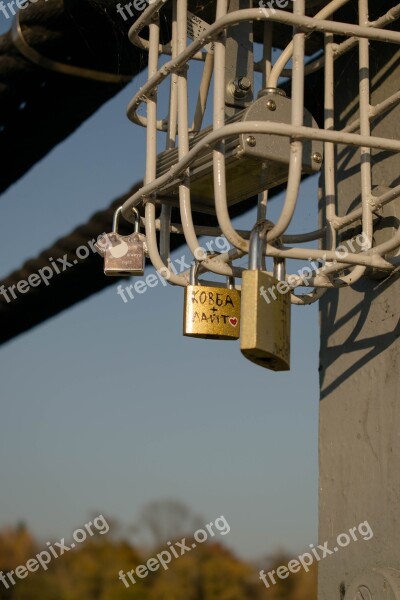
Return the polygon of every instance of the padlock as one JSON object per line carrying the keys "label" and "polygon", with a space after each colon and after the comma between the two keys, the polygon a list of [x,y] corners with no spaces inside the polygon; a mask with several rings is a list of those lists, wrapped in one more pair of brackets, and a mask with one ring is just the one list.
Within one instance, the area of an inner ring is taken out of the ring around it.
{"label": "padlock", "polygon": [[106,236],[106,242],[105,246],[102,250],[104,257],[104,273],[108,276],[139,276],[144,274],[145,268],[145,247],[139,231],[140,227],[140,215],[135,208],[134,213],[136,217],[134,227],[134,233],[128,236],[121,236],[118,232],[120,218],[122,211],[122,206],[115,212],[113,223],[113,232]]}
{"label": "padlock", "polygon": [[242,288],[242,316],[240,340],[241,352],[246,358],[260,366],[276,371],[285,371],[290,370],[290,336],[291,302],[290,289],[285,280],[285,266],[284,261],[275,261],[274,277],[263,270],[263,226],[258,224],[253,231],[250,239],[249,262],[249,270],[243,271]]}
{"label": "padlock", "polygon": [[183,332],[185,336],[209,339],[228,340],[238,340],[240,331],[240,312],[241,296],[240,291],[234,288],[234,278],[228,278],[227,287],[216,287],[200,285],[197,277],[199,266],[198,260],[193,262],[190,273],[190,284],[185,288],[184,303],[184,317]]}

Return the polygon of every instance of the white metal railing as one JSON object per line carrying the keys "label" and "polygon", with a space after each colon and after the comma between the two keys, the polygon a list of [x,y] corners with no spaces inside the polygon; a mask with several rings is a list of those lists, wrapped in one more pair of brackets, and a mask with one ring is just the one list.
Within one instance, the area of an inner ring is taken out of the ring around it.
{"label": "white metal railing", "polygon": [[[358,0],[358,24],[330,20],[349,0],[332,0],[313,17],[305,16],[305,0],[293,1],[293,12],[253,8],[228,12],[229,0],[216,0],[216,19],[201,36],[188,44],[187,30],[188,0],[156,0],[141,15],[129,31],[130,41],[149,53],[148,79],[130,102],[127,115],[134,122],[147,128],[146,173],[143,187],[125,202],[122,213],[130,220],[132,208],[145,205],[145,226],[149,256],[156,269],[164,275],[169,265],[169,242],[171,233],[183,232],[191,253],[203,263],[202,269],[223,275],[241,277],[242,270],[234,261],[248,254],[250,233],[236,230],[230,218],[226,181],[226,142],[240,135],[263,134],[278,136],[291,142],[286,192],[279,218],[266,232],[265,252],[267,256],[308,261],[324,259],[328,263],[322,274],[317,269],[306,282],[315,288],[310,294],[296,295],[294,290],[305,286],[304,278],[295,274],[286,276],[293,290],[292,303],[308,304],[317,300],[326,288],[341,287],[352,284],[362,277],[369,266],[391,273],[396,267],[396,260],[386,256],[400,247],[400,229],[389,241],[373,247],[374,212],[400,196],[400,185],[376,197],[372,191],[371,154],[375,148],[395,153],[400,152],[400,140],[377,137],[371,134],[371,123],[400,102],[400,92],[371,107],[370,76],[370,41],[400,44],[400,33],[386,28],[400,17],[400,3],[373,22],[369,21],[368,0]],[[263,59],[254,63],[254,70],[262,73],[263,88],[277,88],[282,76],[292,79],[291,122],[255,121],[226,121],[226,34],[230,26],[250,22],[264,22],[265,29]],[[324,220],[326,226],[317,231],[288,236],[286,232],[295,212],[301,186],[304,143],[308,140],[320,141],[324,148]],[[343,130],[335,129],[335,61],[359,45],[359,117]],[[212,173],[216,214],[220,228],[194,226],[192,214],[191,187],[191,166],[209,147],[213,150]],[[339,144],[359,148],[361,205],[345,215],[336,214],[336,148]],[[325,123],[322,129],[304,125],[304,88],[306,75],[323,69],[325,85]],[[337,248],[339,231],[359,221],[366,245],[362,251],[350,253],[338,261]],[[198,100],[193,122],[189,122],[188,90],[188,69],[192,60],[203,61],[203,74],[199,84]],[[222,232],[234,249],[217,257],[209,257],[201,251],[198,235],[221,235]],[[293,30],[293,39],[272,64],[272,33],[277,23]],[[166,150],[177,148],[176,159],[166,172],[157,174],[158,132],[164,132]],[[158,192],[175,180],[179,189],[180,224],[171,224],[171,206]],[[306,65],[305,44],[307,36],[316,31],[324,34],[324,53]],[[172,42],[165,45],[160,43],[159,9],[170,4],[172,19]],[[169,114],[161,120],[158,115],[158,85],[170,79]],[[204,135],[195,137],[203,123],[207,98],[213,95],[213,125]],[[268,195],[267,189],[259,195],[258,220],[266,220]],[[186,287],[190,276],[187,272],[182,274],[169,273],[169,282]],[[313,239],[319,245],[314,249],[299,247]],[[334,41],[335,34],[348,38],[339,44]],[[140,36],[146,26],[149,32],[148,41]],[[162,54],[170,56],[168,62],[160,64]],[[156,220],[156,209],[161,202],[161,215]],[[160,248],[157,242],[156,231],[160,229]],[[144,105],[146,116],[137,113]],[[212,41],[213,51],[205,50]]]}

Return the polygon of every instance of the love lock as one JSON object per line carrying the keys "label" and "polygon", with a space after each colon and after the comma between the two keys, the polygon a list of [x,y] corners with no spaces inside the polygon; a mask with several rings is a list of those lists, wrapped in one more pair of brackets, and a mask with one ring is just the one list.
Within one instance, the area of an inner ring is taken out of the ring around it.
{"label": "love lock", "polygon": [[[258,224],[252,231],[250,242],[249,259],[249,269],[244,271],[242,278],[242,318],[240,340],[242,354],[248,359],[258,365],[276,371],[286,371],[290,369],[290,342],[291,300],[290,293],[279,293],[281,282],[283,285],[285,278],[285,262],[275,261],[274,276],[269,275],[264,269],[262,248],[263,244],[263,224]],[[262,295],[271,291],[271,297]]]}
{"label": "love lock", "polygon": [[185,288],[184,299],[184,316],[183,335],[190,337],[223,340],[238,340],[240,330],[240,313],[241,295],[240,291],[234,288],[234,279],[229,277],[225,287],[213,287],[200,284],[197,276],[200,262],[194,261],[191,268],[189,285]]}
{"label": "love lock", "polygon": [[108,276],[139,276],[144,274],[145,266],[145,245],[143,237],[140,233],[140,216],[137,210],[133,209],[135,216],[134,233],[128,236],[123,236],[118,233],[119,223],[120,217],[122,213],[122,206],[115,213],[113,223],[113,231],[104,237],[104,243],[97,243],[96,248],[100,254],[104,257],[104,273]]}

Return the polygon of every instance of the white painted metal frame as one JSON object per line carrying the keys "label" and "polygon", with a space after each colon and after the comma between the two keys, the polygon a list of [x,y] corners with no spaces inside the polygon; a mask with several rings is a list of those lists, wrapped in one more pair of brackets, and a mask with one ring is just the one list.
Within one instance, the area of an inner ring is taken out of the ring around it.
{"label": "white painted metal frame", "polygon": [[[390,272],[396,268],[397,260],[385,256],[400,247],[400,229],[388,242],[372,247],[374,211],[400,197],[400,185],[378,197],[372,193],[371,150],[376,149],[400,152],[400,140],[371,136],[371,122],[400,102],[400,91],[376,106],[371,106],[369,41],[400,44],[400,33],[385,28],[400,17],[400,3],[374,22],[369,21],[368,0],[358,0],[358,25],[329,20],[348,0],[332,0],[313,18],[305,16],[305,0],[293,1],[293,12],[257,8],[228,12],[229,0],[216,0],[216,20],[202,37],[188,44],[187,33],[187,0],[156,0],[142,14],[130,30],[129,36],[132,43],[149,52],[148,80],[132,99],[128,109],[128,117],[134,122],[147,128],[146,173],[143,187],[125,202],[122,213],[130,220],[132,208],[145,205],[145,227],[150,258],[155,268],[173,284],[187,286],[190,273],[176,274],[169,271],[169,242],[171,233],[184,233],[190,252],[203,263],[202,268],[215,273],[241,277],[242,270],[233,263],[248,253],[250,232],[236,231],[229,216],[227,197],[224,147],[226,138],[240,134],[265,133],[289,138],[291,143],[289,171],[285,198],[279,218],[266,234],[265,255],[290,259],[327,261],[323,273],[316,271],[306,281],[316,288],[309,294],[300,295],[292,294],[292,303],[309,304],[316,301],[327,288],[351,285],[362,277],[369,266]],[[263,60],[255,64],[255,69],[262,73],[264,86],[276,89],[282,76],[292,78],[292,115],[290,124],[266,122],[225,123],[225,42],[227,28],[245,21],[265,21],[265,31]],[[324,144],[324,188],[326,228],[314,232],[288,236],[286,232],[295,212],[301,184],[303,144],[304,140],[321,140]],[[343,130],[336,130],[333,116],[335,97],[335,61],[357,45],[359,49],[359,65],[360,79],[359,118]],[[215,208],[220,228],[199,228],[194,226],[191,207],[190,166],[205,147],[213,147]],[[336,213],[336,177],[335,148],[338,144],[358,147],[360,152],[360,206],[345,216]],[[323,130],[303,125],[305,75],[324,68],[325,92],[325,122]],[[344,227],[360,222],[367,245],[362,252],[349,254],[338,261],[337,246],[338,234]],[[160,218],[156,220],[157,192],[164,184],[178,177],[180,181],[179,192],[181,224],[171,224],[171,209],[166,204],[162,208]],[[188,68],[191,60],[204,61],[203,75],[199,85],[199,97],[193,123],[189,125],[188,94]],[[168,173],[156,178],[157,136],[160,131],[165,132],[167,149],[177,145],[179,160]],[[271,38],[275,22],[293,28],[293,39],[273,65],[271,58]],[[230,252],[210,259],[202,250],[197,235],[221,235],[225,236],[233,247]],[[189,149],[190,135],[201,128],[213,73],[214,77],[213,104],[213,131]],[[315,31],[322,32],[325,37],[324,54],[305,66],[305,37]],[[159,9],[169,1],[172,8],[172,43],[167,45],[160,44]],[[157,87],[170,77],[170,105],[168,118],[158,119]],[[258,219],[266,219],[268,191],[260,195]],[[305,278],[291,273],[286,277],[293,289],[305,286]],[[314,249],[297,247],[314,239],[320,246]],[[215,54],[203,50],[209,42],[214,42]],[[168,62],[160,66],[160,54],[172,56]],[[334,34],[348,38],[340,44],[334,42]],[[146,26],[149,30],[148,41],[139,36]],[[137,109],[146,104],[146,117],[140,116]],[[161,232],[159,249],[156,236],[157,229]],[[286,68],[291,60],[292,69]]]}

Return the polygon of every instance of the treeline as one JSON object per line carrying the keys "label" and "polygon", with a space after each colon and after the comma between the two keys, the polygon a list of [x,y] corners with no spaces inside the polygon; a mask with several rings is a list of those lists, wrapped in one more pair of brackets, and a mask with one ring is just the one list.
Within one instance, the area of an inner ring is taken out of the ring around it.
{"label": "treeline", "polygon": [[[145,552],[128,541],[122,541],[109,536],[93,538],[51,562],[47,571],[40,569],[21,580],[16,578],[16,584],[8,589],[0,581],[0,600],[269,600],[316,600],[316,574],[301,572],[277,583],[267,590],[260,580],[258,574],[261,567],[268,571],[288,562],[292,557],[283,555],[277,556],[256,566],[239,559],[220,543],[211,542],[200,545],[195,550],[171,562],[168,570],[158,569],[128,588],[117,577],[121,570],[125,573],[145,562],[164,547]],[[5,574],[33,558],[43,549],[24,526],[0,531],[0,570]]]}
{"label": "treeline", "polygon": [[[47,543],[38,543],[24,525],[0,531],[0,600],[317,600],[316,571],[294,573],[267,589],[259,578],[259,571],[263,569],[268,572],[288,563],[293,557],[280,554],[262,561],[256,565],[248,563],[238,558],[219,541],[214,538],[207,542],[196,545],[196,549],[171,560],[166,570],[162,568],[149,572],[141,579],[136,574],[136,568],[144,564],[168,547],[168,542],[176,542],[177,548],[184,537],[189,549],[194,541],[191,537],[206,521],[193,513],[187,506],[176,500],[161,500],[148,503],[142,510],[136,523],[129,527],[123,527],[114,519],[107,517],[105,529],[104,517],[93,519],[93,523],[100,535],[90,538],[68,551],[60,550],[60,544],[54,543],[56,557],[46,564],[46,570],[38,566],[37,561],[29,562],[45,550],[49,560],[51,551]],[[215,522],[221,534],[227,521],[222,518]],[[11,584],[7,574],[17,570],[18,577],[14,575],[15,585]],[[134,584],[126,575],[135,569]]]}

